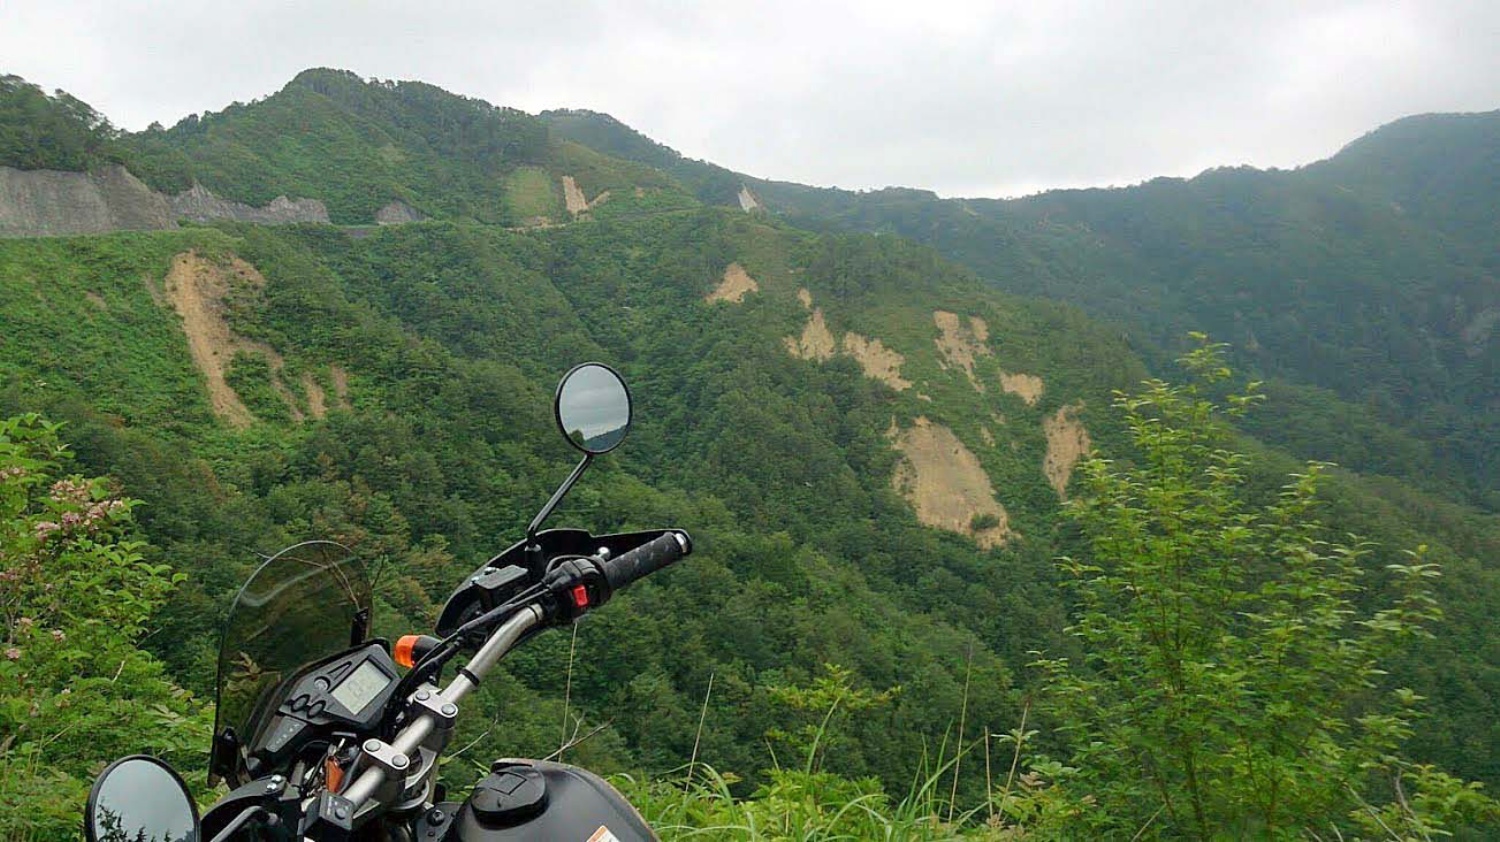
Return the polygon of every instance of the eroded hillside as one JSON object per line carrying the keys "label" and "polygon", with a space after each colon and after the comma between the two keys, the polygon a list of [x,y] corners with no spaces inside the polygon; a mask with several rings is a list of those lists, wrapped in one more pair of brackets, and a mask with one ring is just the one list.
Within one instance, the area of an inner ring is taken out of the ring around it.
{"label": "eroded hillside", "polygon": [[[262,292],[267,282],[255,268],[238,257],[230,257],[227,263],[214,262],[193,251],[175,256],[163,283],[166,296],[180,317],[186,341],[194,363],[203,376],[213,410],[220,419],[234,427],[245,428],[257,419],[225,376],[236,363],[243,366],[245,357],[261,360],[267,370],[267,384],[294,422],[301,423],[305,418],[322,419],[327,415],[328,400],[324,389],[312,372],[304,372],[294,380],[287,374],[285,359],[269,344],[236,335],[225,319],[226,300],[235,295],[254,295]],[[347,380],[336,365],[330,367],[328,375],[339,407],[348,408]]]}

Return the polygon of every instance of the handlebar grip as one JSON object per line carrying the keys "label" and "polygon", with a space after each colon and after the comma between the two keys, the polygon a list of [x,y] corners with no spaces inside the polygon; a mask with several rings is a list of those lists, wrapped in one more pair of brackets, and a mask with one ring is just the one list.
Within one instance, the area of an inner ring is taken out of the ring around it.
{"label": "handlebar grip", "polygon": [[690,538],[686,532],[673,530],[645,544],[603,563],[603,572],[611,591],[621,590],[637,580],[672,564],[691,553],[692,546]]}

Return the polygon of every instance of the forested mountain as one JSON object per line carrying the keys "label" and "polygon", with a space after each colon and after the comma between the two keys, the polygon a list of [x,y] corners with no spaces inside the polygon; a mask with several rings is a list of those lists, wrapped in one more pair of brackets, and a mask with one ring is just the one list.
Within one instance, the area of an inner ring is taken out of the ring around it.
{"label": "forested mountain", "polygon": [[1178,350],[1187,330],[1204,330],[1232,344],[1239,363],[1269,381],[1280,401],[1253,429],[1303,456],[1330,459],[1360,470],[1397,476],[1441,494],[1497,509],[1500,477],[1500,333],[1500,238],[1494,210],[1500,191],[1500,113],[1412,117],[1370,133],[1328,160],[1293,171],[1217,169],[1188,180],[1164,178],[1124,189],[1055,191],[1019,200],[940,199],[927,191],[894,188],[863,193],[829,190],[751,178],[679,156],[602,114],[564,111],[541,115],[555,131],[610,154],[633,158],[670,171],[706,202],[733,205],[740,185],[746,185],[763,207],[813,229],[894,233],[927,243],[1005,291],[1067,301],[1128,331],[1147,355]]}
{"label": "forested mountain", "polygon": [[[1500,521],[1457,500],[1491,489],[1471,464],[1493,440],[1451,453],[1412,419],[1407,400],[1456,414],[1453,427],[1480,436],[1488,334],[1472,356],[1430,331],[1457,306],[1482,309],[1493,280],[1474,240],[1430,240],[1430,231],[1480,217],[1414,199],[1401,179],[1376,179],[1406,213],[1310,200],[1300,173],[1215,172],[1190,181],[1004,203],[951,203],[914,190],[851,195],[751,180],[676,156],[599,116],[557,111],[536,118],[413,83],[364,82],[347,72],[316,70],[264,100],[127,136],[95,121],[99,146],[75,167],[120,163],[167,194],[201,184],[224,198],[260,205],[279,195],[324,201],[333,224],[266,226],[225,221],[168,231],[0,241],[0,417],[35,411],[61,423],[79,471],[134,499],[141,555],[186,577],[152,614],[145,643],[175,683],[202,695],[212,686],[216,623],[257,556],[306,537],[335,537],[382,567],[380,632],[395,635],[422,626],[457,579],[514,540],[570,465],[548,415],[552,383],[571,363],[599,358],[624,372],[636,400],[636,426],[622,450],[600,461],[553,520],[599,531],[674,524],[692,530],[700,551],[580,624],[571,675],[566,636],[549,634],[517,653],[483,695],[504,729],[477,718],[456,739],[475,758],[550,752],[567,731],[605,727],[570,756],[604,771],[670,772],[693,755],[737,776],[739,796],[808,755],[803,735],[830,716],[819,767],[896,795],[970,744],[952,798],[973,807],[993,796],[974,736],[1040,728],[1025,746],[1034,780],[1065,778],[1071,724],[1043,711],[1039,655],[1087,659],[1086,642],[1067,631],[1078,603],[1056,558],[1089,554],[1095,537],[1064,509],[1095,487],[1078,477],[1087,451],[1150,462],[1112,397],[1153,373],[1186,378],[1161,349],[1189,327],[1231,340],[1256,368],[1285,376],[1247,417],[1214,441],[1255,455],[1235,488],[1244,505],[1275,504],[1302,454],[1357,456],[1327,482],[1320,540],[1355,532],[1377,543],[1359,561],[1362,618],[1391,600],[1409,549],[1443,569],[1434,591],[1448,618],[1399,645],[1348,701],[1351,717],[1394,688],[1410,687],[1430,712],[1406,742],[1412,757],[1493,786],[1500,782],[1500,667],[1493,617],[1500,614]],[[47,689],[18,656],[0,663],[0,774],[24,783],[0,792],[0,811],[48,791],[76,797],[103,750],[130,751],[101,701],[91,730],[78,730],[84,699],[27,707]],[[1339,385],[1357,372],[1312,365],[1378,339],[1392,348],[1391,364],[1358,356],[1389,406]],[[1406,388],[1401,326],[1425,331],[1425,392]],[[28,105],[0,134],[12,138],[49,99],[19,85]],[[203,762],[189,744],[152,744],[182,766]],[[393,201],[425,219],[370,226]],[[193,703],[172,695],[156,715],[188,716]],[[821,691],[851,701],[851,709],[808,707]],[[1465,270],[1468,287],[1428,273],[1436,265]],[[1389,296],[1359,308],[1337,303],[1354,294]],[[58,822],[77,813],[65,797],[54,797]],[[1325,281],[1278,287],[1282,272]],[[740,210],[748,197],[786,217]],[[1102,300],[1111,325],[1083,313]],[[9,151],[1,166],[40,160]],[[1169,239],[1190,224],[1202,239]]]}

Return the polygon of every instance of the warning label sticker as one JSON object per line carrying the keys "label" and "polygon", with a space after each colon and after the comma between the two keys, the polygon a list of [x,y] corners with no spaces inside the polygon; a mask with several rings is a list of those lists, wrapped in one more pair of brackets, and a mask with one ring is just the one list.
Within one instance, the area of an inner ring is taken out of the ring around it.
{"label": "warning label sticker", "polygon": [[601,826],[588,838],[587,842],[619,842],[619,839],[605,826]]}

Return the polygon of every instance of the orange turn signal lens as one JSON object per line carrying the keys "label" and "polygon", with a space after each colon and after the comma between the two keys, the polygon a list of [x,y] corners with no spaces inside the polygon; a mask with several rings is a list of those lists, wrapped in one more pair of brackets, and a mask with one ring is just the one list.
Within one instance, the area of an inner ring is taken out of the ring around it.
{"label": "orange turn signal lens", "polygon": [[409,670],[416,664],[415,649],[423,635],[405,635],[398,639],[394,647],[393,656],[397,664]]}

